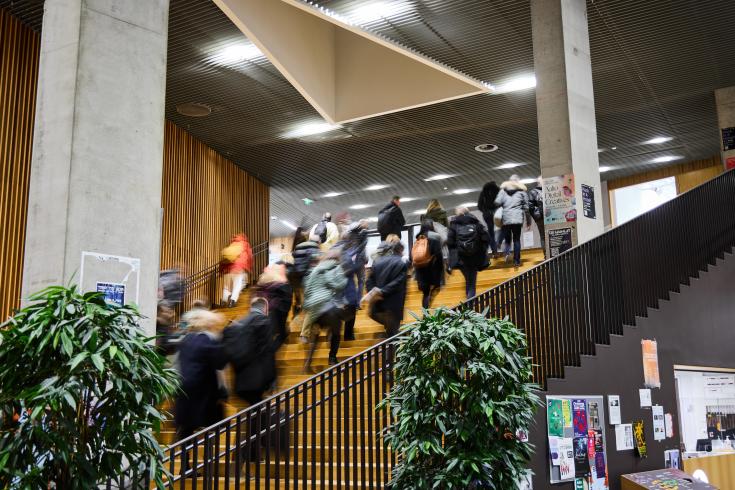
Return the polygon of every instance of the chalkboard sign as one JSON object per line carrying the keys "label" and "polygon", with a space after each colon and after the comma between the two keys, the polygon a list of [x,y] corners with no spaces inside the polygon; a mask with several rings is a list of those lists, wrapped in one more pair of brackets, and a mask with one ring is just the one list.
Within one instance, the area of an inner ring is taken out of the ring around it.
{"label": "chalkboard sign", "polygon": [[585,184],[581,184],[583,207],[583,215],[588,218],[592,219],[596,219],[596,213],[594,193],[594,187]]}
{"label": "chalkboard sign", "polygon": [[727,128],[722,128],[722,135],[723,151],[735,150],[735,127],[731,127]]}

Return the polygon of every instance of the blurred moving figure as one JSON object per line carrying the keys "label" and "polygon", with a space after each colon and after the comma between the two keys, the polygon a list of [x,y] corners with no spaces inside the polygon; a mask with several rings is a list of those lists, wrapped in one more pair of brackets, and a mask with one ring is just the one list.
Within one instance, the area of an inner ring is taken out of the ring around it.
{"label": "blurred moving figure", "polygon": [[343,340],[355,340],[354,329],[357,311],[359,307],[363,284],[365,267],[367,260],[365,249],[367,240],[367,220],[361,220],[346,231],[343,238],[341,259],[347,282],[344,292],[345,306],[344,320],[345,324]]}
{"label": "blurred moving figure", "polygon": [[474,215],[470,214],[467,207],[459,207],[456,211],[456,215],[450,224],[447,243],[450,251],[450,269],[459,268],[465,278],[466,286],[466,298],[470,299],[476,295],[477,272],[486,269],[489,265],[487,250],[489,242],[489,235],[486,229]]}
{"label": "blurred moving figure", "polygon": [[221,342],[221,331],[224,320],[221,315],[207,310],[198,311],[196,318],[191,318],[188,327],[189,332],[180,343],[178,359],[181,381],[181,392],[177,398],[175,406],[175,422],[178,441],[193,434],[197,428],[208,426],[223,419],[223,408],[220,402],[227,396],[218,371],[224,368],[227,361]]}
{"label": "blurred moving figure", "polygon": [[385,327],[387,337],[391,337],[398,332],[403,316],[406,295],[407,265],[402,258],[403,246],[399,240],[394,239],[380,243],[372,267],[372,271],[367,281],[368,296],[373,298],[370,304],[369,316]]}
{"label": "blurred moving figure", "polygon": [[[539,232],[541,245],[546,258],[545,237],[544,210],[544,204],[543,181],[541,176],[539,176],[537,181],[535,187],[528,191],[528,213],[530,217],[536,224]],[[529,225],[530,227],[530,221],[528,221]]]}
{"label": "blurred moving figure", "polygon": [[442,242],[441,237],[438,233],[434,231],[434,222],[430,219],[426,219],[422,221],[420,230],[416,237],[412,251],[412,256],[415,278],[423,295],[422,300],[422,308],[429,309],[433,298],[439,291],[443,283],[444,267],[442,251]]}
{"label": "blurred moving figure", "polygon": [[449,227],[449,224],[447,216],[447,212],[442,207],[440,202],[436,199],[431,199],[426,209],[426,214],[422,214],[420,217],[420,221],[423,223],[426,219],[432,220],[435,225],[438,223],[445,227]]}
{"label": "blurred moving figure", "polygon": [[167,302],[163,301],[159,301],[157,308],[156,327],[156,347],[160,354],[166,356],[174,354],[176,350],[175,342],[172,341],[175,329],[175,312],[173,308],[169,306]]}
{"label": "blurred moving figure", "polygon": [[528,196],[526,192],[526,186],[521,183],[517,175],[512,175],[510,179],[501,185],[501,189],[495,200],[495,204],[503,207],[502,218],[504,239],[506,243],[505,255],[506,264],[510,259],[510,243],[513,242],[513,261],[515,266],[519,266],[521,259],[521,232],[523,224],[527,220],[528,202]]}
{"label": "blurred moving figure", "polygon": [[249,313],[245,317],[238,320],[224,330],[223,335],[224,352],[227,359],[232,363],[235,374],[235,394],[252,405],[262,401],[264,393],[270,389],[276,379],[276,366],[272,324],[268,314],[268,304],[266,298],[257,297],[252,299]]}
{"label": "blurred moving figure", "polygon": [[202,297],[197,299],[192,302],[191,309],[183,314],[179,323],[179,330],[188,330],[188,324],[196,320],[200,312],[210,310],[209,306],[209,302],[206,297]]}
{"label": "blurred moving figure", "polygon": [[267,302],[268,306],[268,315],[271,320],[272,327],[274,335],[275,351],[286,341],[288,335],[287,324],[287,318],[291,307],[292,299],[292,289],[286,277],[286,265],[282,263],[276,263],[265,268],[258,281],[255,292],[255,296],[264,298]]}
{"label": "blurred moving figure", "polygon": [[502,233],[495,233],[495,214],[499,206],[494,203],[500,190],[500,188],[495,181],[490,181],[484,185],[479,197],[477,205],[482,214],[484,220],[489,234],[489,242],[492,253],[496,255],[502,242]]}
{"label": "blurred moving figure", "polygon": [[252,271],[253,257],[252,248],[245,233],[234,235],[229,245],[222,250],[221,255],[221,271],[224,275],[224,284],[222,300],[222,306],[227,306],[232,307],[237,303],[241,291],[243,287],[247,287],[248,279],[248,274]]}
{"label": "blurred moving figure", "polygon": [[404,226],[406,222],[401,209],[400,208],[400,197],[395,194],[389,204],[388,204],[379,212],[378,217],[377,229],[380,234],[381,241],[385,241],[389,234],[393,234],[401,236],[402,227]]}
{"label": "blurred moving figure", "polygon": [[330,343],[329,356],[329,364],[336,364],[340,340],[342,317],[344,313],[344,290],[347,284],[347,278],[344,270],[340,265],[340,249],[331,249],[323,255],[319,263],[308,276],[305,283],[303,307],[305,314],[301,335],[311,345],[304,366],[304,371],[309,371],[311,367],[311,360],[316,347],[319,331],[317,325],[327,329]]}
{"label": "blurred moving figure", "polygon": [[312,227],[309,236],[309,240],[317,241],[320,245],[321,251],[328,251],[332,246],[338,242],[339,238],[339,230],[337,225],[333,223],[331,213],[325,213],[321,221]]}
{"label": "blurred moving figure", "polygon": [[303,297],[303,288],[306,277],[315,266],[321,253],[319,245],[317,242],[305,238],[297,245],[296,245],[292,253],[293,259],[293,264],[289,265],[288,272],[288,277],[294,294],[293,304],[294,316],[298,314],[302,309]]}

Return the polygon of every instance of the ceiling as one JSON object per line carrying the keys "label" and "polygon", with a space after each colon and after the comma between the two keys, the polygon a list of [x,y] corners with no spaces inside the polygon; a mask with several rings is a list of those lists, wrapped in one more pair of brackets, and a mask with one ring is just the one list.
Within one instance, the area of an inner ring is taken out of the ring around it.
{"label": "ceiling", "polygon": [[[271,186],[272,235],[286,235],[290,230],[281,220],[298,224],[302,219],[311,222],[324,211],[338,212],[358,203],[369,207],[350,211],[354,218],[374,216],[393,193],[420,199],[402,205],[408,214],[423,207],[429,198],[438,197],[447,208],[476,200],[476,191],[488,180],[502,180],[514,171],[526,179],[539,174],[535,98],[533,88],[500,95],[481,95],[346,124],[341,129],[301,139],[286,136],[301,123],[322,121],[316,112],[263,56],[225,65],[216,58],[223,48],[246,42],[243,35],[210,0],[171,0],[166,116]],[[602,176],[607,179],[719,154],[719,141],[713,90],[735,84],[735,31],[731,26],[731,0],[587,0],[601,166],[613,167]],[[363,23],[364,27],[481,81],[499,85],[534,72],[529,1],[525,0],[385,0],[395,15]],[[36,29],[40,28],[42,0],[0,0],[0,6],[7,7]],[[319,4],[342,15],[363,15],[367,0],[322,0]],[[189,102],[204,103],[213,109],[211,115],[201,118],[186,117],[176,112],[176,105]],[[480,143],[497,143],[499,151],[481,154],[473,149]],[[672,136],[674,140],[656,145],[642,143],[657,136]],[[428,182],[422,179],[441,173],[458,175],[450,179]],[[496,169],[507,161],[526,164],[511,170]],[[376,183],[391,186],[379,191],[361,190]],[[652,163],[656,157],[681,157],[671,162]],[[340,197],[323,198],[327,192],[347,192]],[[451,193],[458,189],[473,190],[460,196]],[[309,207],[300,200],[305,197],[315,200]]]}

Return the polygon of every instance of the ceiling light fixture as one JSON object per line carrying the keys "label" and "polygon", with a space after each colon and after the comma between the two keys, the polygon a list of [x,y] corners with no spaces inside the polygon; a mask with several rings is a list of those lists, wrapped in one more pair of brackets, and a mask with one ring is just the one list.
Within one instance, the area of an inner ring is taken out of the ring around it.
{"label": "ceiling light fixture", "polygon": [[613,169],[613,167],[609,166],[600,166],[599,168],[599,172],[602,173],[607,172]]}
{"label": "ceiling light fixture", "polygon": [[212,108],[206,104],[194,102],[190,102],[186,103],[183,103],[176,106],[177,112],[182,115],[192,117],[204,117],[210,115],[212,111]]}
{"label": "ceiling light fixture", "polygon": [[419,209],[421,210],[416,210],[411,213],[411,214],[415,215],[419,215],[424,214],[426,213],[426,209]]}
{"label": "ceiling light fixture", "polygon": [[276,220],[278,219],[277,216],[271,216],[270,219],[272,220]]}
{"label": "ceiling light fixture", "polygon": [[469,208],[477,206],[477,203],[471,202],[466,202],[468,203],[463,203],[458,206],[460,207],[464,207]]}
{"label": "ceiling light fixture", "polygon": [[617,146],[613,146],[612,145],[611,150],[617,150]]}
{"label": "ceiling light fixture", "polygon": [[311,122],[302,124],[283,134],[283,137],[288,138],[297,138],[334,131],[342,127],[339,125],[335,125],[324,122]]}
{"label": "ceiling light fixture", "polygon": [[524,75],[509,80],[501,84],[494,86],[494,93],[499,94],[512,92],[524,90],[536,87],[536,79],[535,75]]}
{"label": "ceiling light fixture", "polygon": [[232,65],[260,58],[265,57],[261,50],[255,45],[251,43],[238,43],[240,44],[230,45],[224,48],[212,56],[211,60],[218,64],[227,65]]}
{"label": "ceiling light fixture", "polygon": [[370,186],[369,186],[364,189],[366,191],[372,191],[384,189],[390,186],[382,184],[375,184]]}
{"label": "ceiling light fixture", "polygon": [[661,144],[673,140],[673,137],[667,137],[662,136],[658,137],[655,137],[644,142],[644,144]]}
{"label": "ceiling light fixture", "polygon": [[400,200],[402,202],[409,202],[417,200],[421,198],[413,197],[401,197]]}
{"label": "ceiling light fixture", "polygon": [[486,143],[487,144],[481,144],[477,145],[474,149],[479,152],[484,153],[494,152],[498,150],[498,146],[499,145]]}
{"label": "ceiling light fixture", "polygon": [[498,169],[508,169],[518,167],[524,165],[525,165],[525,163],[521,163],[507,162],[495,168]]}
{"label": "ceiling light fixture", "polygon": [[337,197],[345,194],[345,192],[331,192],[324,194],[322,197],[326,198]]}
{"label": "ceiling light fixture", "polygon": [[368,222],[376,222],[378,221],[378,217],[370,217],[366,218]]}
{"label": "ceiling light fixture", "polygon": [[360,209],[364,209],[370,207],[370,205],[368,204],[356,204],[351,206],[350,205],[350,209],[358,210]]}
{"label": "ceiling light fixture", "polygon": [[290,229],[295,231],[298,227],[292,223],[286,220],[280,220],[282,224]]}
{"label": "ceiling light fixture", "polygon": [[536,178],[525,178],[520,180],[520,183],[527,184],[535,183],[539,180]]}
{"label": "ceiling light fixture", "polygon": [[473,192],[473,189],[468,189],[465,188],[461,189],[457,189],[451,192],[454,194],[459,195],[467,194]]}
{"label": "ceiling light fixture", "polygon": [[394,2],[380,1],[365,4],[344,16],[351,22],[357,24],[363,24],[373,22],[380,19],[393,17],[399,15],[404,14],[412,9],[409,5]]}
{"label": "ceiling light fixture", "polygon": [[665,156],[657,157],[651,160],[652,163],[665,163],[684,158],[682,156],[672,155],[669,155]]}
{"label": "ceiling light fixture", "polygon": [[453,174],[438,174],[431,177],[424,179],[424,181],[428,182],[432,181],[443,180],[457,176]]}

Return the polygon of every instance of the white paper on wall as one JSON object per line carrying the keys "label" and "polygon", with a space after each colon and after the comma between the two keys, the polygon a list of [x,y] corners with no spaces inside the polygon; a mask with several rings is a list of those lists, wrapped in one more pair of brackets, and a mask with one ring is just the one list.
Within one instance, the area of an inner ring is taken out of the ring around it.
{"label": "white paper on wall", "polygon": [[666,439],[666,433],[664,417],[664,410],[662,406],[658,405],[654,405],[652,408],[654,439],[658,441]]}
{"label": "white paper on wall", "polygon": [[615,427],[616,443],[616,447],[617,451],[632,450],[634,449],[634,442],[632,424],[620,424]]}
{"label": "white paper on wall", "polygon": [[671,413],[667,413],[665,414],[665,418],[666,438],[670,438],[674,437],[673,420],[672,414]]}
{"label": "white paper on wall", "polygon": [[549,447],[552,465],[560,465],[559,442],[559,437],[555,436],[549,436]]}
{"label": "white paper on wall", "polygon": [[575,474],[575,467],[573,449],[573,438],[559,438],[558,442],[559,452],[560,481],[573,478]]}
{"label": "white paper on wall", "polygon": [[620,397],[617,395],[608,395],[608,407],[609,421],[610,425],[617,425],[621,424],[621,418]]}
{"label": "white paper on wall", "polygon": [[652,405],[652,401],[651,390],[649,389],[639,389],[640,403],[640,407],[642,408],[647,407],[651,407]]}

